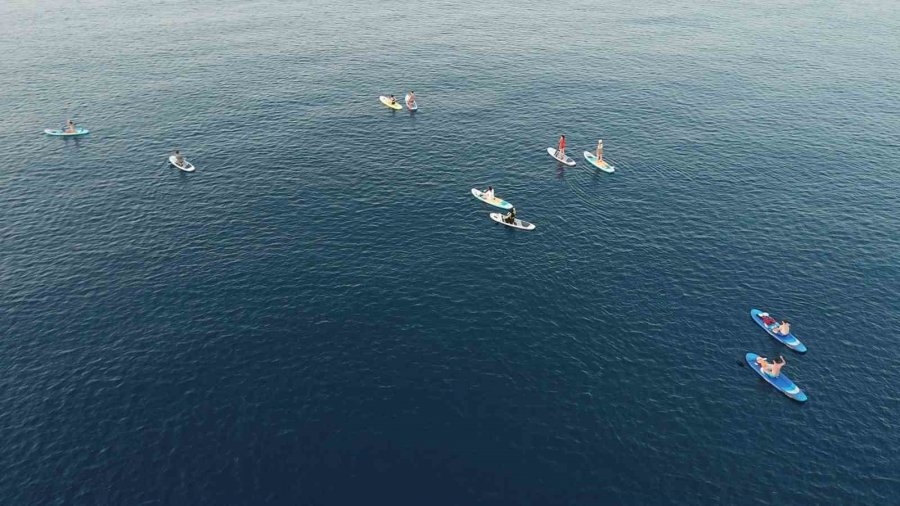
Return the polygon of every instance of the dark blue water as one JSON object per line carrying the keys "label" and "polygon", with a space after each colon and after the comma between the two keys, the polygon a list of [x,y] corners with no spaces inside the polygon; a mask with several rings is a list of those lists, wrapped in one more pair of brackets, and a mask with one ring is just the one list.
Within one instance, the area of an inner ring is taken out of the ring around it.
{"label": "dark blue water", "polygon": [[[127,2],[86,0],[0,3],[0,466],[0,504],[29,504],[890,504],[900,495],[898,341],[900,330],[900,100],[900,11],[896,2],[512,2],[369,3],[224,0]],[[787,372],[811,397],[803,406],[778,393],[739,362],[746,351],[787,357]],[[493,223],[468,190],[490,184],[538,229],[520,233]],[[748,318],[752,306],[790,318],[810,352],[799,356],[770,338]],[[580,156],[601,138],[617,171],[611,176],[588,168]],[[411,89],[419,94],[420,112],[390,112],[376,97]],[[578,166],[562,169],[544,152],[563,132]],[[93,133],[77,140],[41,136],[70,116]],[[199,168],[190,175],[164,166],[166,154],[177,147]]]}

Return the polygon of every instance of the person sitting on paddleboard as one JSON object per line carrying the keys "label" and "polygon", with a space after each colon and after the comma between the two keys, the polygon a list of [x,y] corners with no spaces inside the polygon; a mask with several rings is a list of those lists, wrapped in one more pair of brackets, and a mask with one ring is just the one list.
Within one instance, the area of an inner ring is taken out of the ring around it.
{"label": "person sitting on paddleboard", "polygon": [[407,107],[411,107],[415,104],[416,100],[415,99],[414,91],[410,90],[406,101]]}
{"label": "person sitting on paddleboard", "polygon": [[483,193],[484,198],[489,199],[493,199],[494,197],[494,191],[492,187],[493,186],[489,186]]}
{"label": "person sitting on paddleboard", "polygon": [[395,105],[397,103],[395,98],[394,95],[390,95],[389,97],[391,105]]}
{"label": "person sitting on paddleboard", "polygon": [[64,130],[65,133],[76,133],[76,129],[75,124],[73,120],[69,119]]}
{"label": "person sitting on paddleboard", "polygon": [[515,223],[516,212],[514,207],[512,207],[508,213],[503,218],[503,219],[506,223],[513,224]]}
{"label": "person sitting on paddleboard", "polygon": [[779,324],[777,325],[771,330],[775,333],[783,336],[787,336],[790,332],[790,324],[788,320],[784,320]]}
{"label": "person sitting on paddleboard", "polygon": [[184,166],[184,160],[183,156],[180,152],[179,150],[175,150],[174,155],[176,164],[180,166]]}
{"label": "person sitting on paddleboard", "polygon": [[603,150],[603,143],[602,139],[599,139],[596,151],[597,164],[603,162],[602,156]]}
{"label": "person sitting on paddleboard", "polygon": [[782,368],[786,363],[786,361],[783,356],[779,356],[781,362],[774,361],[770,364],[766,358],[762,357],[757,357],[756,361],[760,366],[764,373],[771,377],[778,377]]}

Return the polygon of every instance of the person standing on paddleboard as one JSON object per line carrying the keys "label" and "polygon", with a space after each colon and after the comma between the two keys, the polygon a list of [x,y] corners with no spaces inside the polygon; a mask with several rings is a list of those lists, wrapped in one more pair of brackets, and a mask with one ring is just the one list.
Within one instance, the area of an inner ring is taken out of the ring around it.
{"label": "person standing on paddleboard", "polygon": [[603,142],[601,138],[600,140],[599,138],[597,147],[596,152],[597,163],[602,163],[603,161],[602,157],[603,149]]}
{"label": "person standing on paddleboard", "polygon": [[557,153],[557,157],[561,159],[565,160],[566,157],[565,152],[566,142],[565,135],[561,135],[558,144]]}

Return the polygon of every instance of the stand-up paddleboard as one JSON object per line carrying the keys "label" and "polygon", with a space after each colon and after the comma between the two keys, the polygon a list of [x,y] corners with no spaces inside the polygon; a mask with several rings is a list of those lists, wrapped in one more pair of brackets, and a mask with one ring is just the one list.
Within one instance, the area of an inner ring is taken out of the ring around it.
{"label": "stand-up paddleboard", "polygon": [[184,160],[184,165],[180,165],[176,163],[176,158],[173,154],[169,159],[170,164],[179,169],[186,172],[192,172],[196,169],[193,165],[186,160]]}
{"label": "stand-up paddleboard", "polygon": [[761,366],[755,362],[759,355],[752,353],[746,353],[745,358],[750,367],[766,380],[770,384],[790,398],[800,402],[805,402],[807,398],[806,394],[786,376],[782,373],[776,377],[772,377],[762,371]]}
{"label": "stand-up paddleboard", "polygon": [[380,96],[379,99],[384,105],[390,108],[395,110],[399,110],[403,108],[402,107],[399,103],[391,103],[390,98],[389,98],[385,96]]}
{"label": "stand-up paddleboard", "polygon": [[777,333],[773,331],[775,324],[770,325],[766,325],[760,316],[762,311],[755,309],[751,309],[750,313],[753,320],[759,325],[766,330],[769,335],[781,342],[790,348],[800,353],[805,353],[807,350],[806,346],[797,338],[791,333],[785,336]]}
{"label": "stand-up paddleboard", "polygon": [[552,157],[558,161],[568,166],[573,166],[576,164],[575,160],[570,157],[566,156],[564,159],[557,156],[558,149],[551,147],[547,147],[547,151],[550,155]]}
{"label": "stand-up paddleboard", "polygon": [[481,190],[474,188],[470,191],[476,198],[486,203],[494,206],[500,208],[508,210],[514,207],[510,203],[495,196],[491,198],[487,198]]}
{"label": "stand-up paddleboard", "polygon": [[592,165],[597,168],[603,171],[608,173],[612,173],[615,171],[615,167],[610,165],[604,161],[598,161],[596,155],[585,150],[583,153],[584,158]]}
{"label": "stand-up paddleboard", "polygon": [[44,133],[48,135],[55,136],[69,137],[85,135],[89,133],[88,129],[76,127],[75,132],[69,133],[64,131],[60,129],[45,129]]}
{"label": "stand-up paddleboard", "polygon": [[410,105],[409,99],[409,95],[408,93],[405,97],[404,101],[407,106],[408,111],[414,111],[418,110],[418,106],[416,102],[414,100]]}
{"label": "stand-up paddleboard", "polygon": [[514,219],[514,223],[508,223],[503,220],[503,216],[499,213],[490,213],[490,218],[495,221],[509,227],[529,231],[534,229],[535,225],[531,223],[518,219]]}

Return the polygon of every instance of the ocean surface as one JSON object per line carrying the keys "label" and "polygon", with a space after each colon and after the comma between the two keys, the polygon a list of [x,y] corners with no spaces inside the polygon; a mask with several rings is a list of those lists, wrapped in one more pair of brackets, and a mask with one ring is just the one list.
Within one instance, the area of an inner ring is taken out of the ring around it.
{"label": "ocean surface", "polygon": [[[893,1],[438,1],[434,2],[3,0],[0,8],[0,505],[501,505],[896,504],[900,495],[900,68],[900,3]],[[778,393],[741,362],[746,351],[787,358],[786,372],[810,397],[801,405]],[[537,228],[523,233],[494,223],[469,189],[491,185]],[[766,335],[748,316],[754,306],[789,319],[810,352],[799,356]],[[389,111],[377,97],[412,90],[419,96],[419,112]],[[616,173],[606,174],[589,167],[581,157],[602,138]],[[43,136],[69,118],[93,132],[78,140]],[[546,154],[562,133],[578,166],[564,169]],[[165,165],[172,149],[181,149],[198,170],[188,175]]]}

